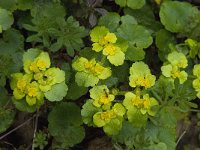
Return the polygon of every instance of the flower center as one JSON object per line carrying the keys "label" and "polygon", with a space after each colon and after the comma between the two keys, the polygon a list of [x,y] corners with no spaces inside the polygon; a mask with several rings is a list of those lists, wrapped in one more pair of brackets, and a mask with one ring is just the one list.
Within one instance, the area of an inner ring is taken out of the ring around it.
{"label": "flower center", "polygon": [[109,120],[116,117],[116,114],[112,111],[108,111],[106,112],[102,112],[101,115],[101,119],[104,120]]}
{"label": "flower center", "polygon": [[99,100],[99,101],[101,104],[105,104],[104,105],[109,103],[109,99],[108,99],[107,95],[102,95]]}
{"label": "flower center", "polygon": [[111,56],[115,54],[116,52],[116,46],[115,46],[111,44],[107,45],[105,48],[105,53],[106,51],[107,55],[111,55]]}
{"label": "flower center", "polygon": [[28,88],[28,94],[30,97],[34,97],[37,96],[37,89],[35,87],[32,87]]}
{"label": "flower center", "polygon": [[27,83],[26,81],[22,79],[23,80],[18,80],[17,84],[17,88],[21,90],[22,92],[25,88]]}
{"label": "flower center", "polygon": [[37,72],[38,68],[36,63],[34,61],[32,64],[31,62],[30,68],[29,66],[30,71]]}
{"label": "flower center", "polygon": [[46,65],[45,61],[41,60],[38,60],[37,63],[37,67],[41,70],[46,69],[47,65]]}
{"label": "flower center", "polygon": [[108,33],[104,38],[107,42],[112,43],[116,43],[117,39],[116,35],[113,33]]}

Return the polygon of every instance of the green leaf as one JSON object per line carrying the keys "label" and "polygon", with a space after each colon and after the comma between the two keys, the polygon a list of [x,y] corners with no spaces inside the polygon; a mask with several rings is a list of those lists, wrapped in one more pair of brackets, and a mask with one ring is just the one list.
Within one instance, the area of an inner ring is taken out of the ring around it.
{"label": "green leaf", "polygon": [[127,0],[127,6],[133,9],[139,9],[143,7],[145,5],[146,1],[147,0]]}
{"label": "green leaf", "polygon": [[104,16],[102,16],[99,20],[98,26],[99,24],[99,26],[103,26],[107,27],[111,32],[112,30],[112,32],[116,30],[119,25],[120,19],[120,15],[118,13],[110,12]]}
{"label": "green leaf", "polygon": [[113,87],[113,86],[117,85],[118,82],[118,78],[114,77],[110,76],[112,77],[107,78],[109,79],[102,80],[98,83],[104,85],[105,85],[109,88]]}
{"label": "green leaf", "polygon": [[114,140],[119,142],[120,143],[124,144],[125,143],[129,140],[132,139],[131,142],[134,142],[133,139],[135,136],[132,136],[137,134],[138,131],[139,133],[140,128],[137,128],[133,127],[133,126],[130,122],[126,121],[124,121],[121,129],[118,135],[113,136],[113,138]]}
{"label": "green leaf", "polygon": [[99,59],[103,56],[102,55],[101,53],[98,53],[94,51],[89,47],[86,47],[80,51],[80,55],[83,57],[88,59],[89,60],[95,58],[95,60],[101,60]]}
{"label": "green leaf", "polygon": [[[131,53],[131,48],[136,47],[137,49],[141,49],[146,48],[150,46],[152,44],[153,40],[150,34],[143,26],[137,25],[121,25],[118,29],[117,31],[118,35],[122,37],[128,41],[129,43],[129,50],[128,49],[127,52],[129,51],[129,54]],[[142,54],[139,54],[140,58],[141,58]]]}
{"label": "green leaf", "polygon": [[9,128],[12,123],[14,119],[15,114],[13,110],[6,109],[2,108],[0,108],[0,121],[1,119],[0,126],[0,133],[1,133],[7,130],[7,128]]}
{"label": "green leaf", "polygon": [[16,0],[0,0],[0,4],[1,8],[6,9],[12,12],[17,9],[16,2]]}
{"label": "green leaf", "polygon": [[12,98],[12,101],[16,108],[21,111],[23,112],[27,112],[31,113],[35,112],[37,108],[36,105],[30,106],[28,104],[25,99],[15,100],[17,99]]}
{"label": "green leaf", "polygon": [[150,32],[154,32],[158,31],[163,28],[162,24],[158,21],[156,19],[154,15],[154,13],[152,7],[149,5],[143,5],[145,6],[140,9],[136,10],[134,10],[129,8],[125,8],[124,11],[125,14],[128,15],[132,16],[137,20],[138,24],[145,26],[149,31]]}
{"label": "green leaf", "polygon": [[[162,23],[165,27],[168,30],[172,32],[177,32],[184,33],[191,30],[191,28],[195,26],[195,16],[196,18],[199,14],[198,9],[190,4],[185,2],[173,1],[165,1],[161,6],[159,15]],[[171,15],[172,14],[174,15]]]}
{"label": "green leaf", "polygon": [[35,58],[39,56],[39,55],[42,51],[42,50],[35,48],[31,48],[27,50],[23,55],[23,62],[30,61],[34,61]]}
{"label": "green leaf", "polygon": [[8,102],[9,104],[10,98],[8,95],[8,93],[6,89],[2,87],[0,87],[0,92],[1,90],[0,95],[0,99],[1,97],[0,102],[0,107],[2,107],[6,105]]}
{"label": "green leaf", "polygon": [[170,80],[165,78],[166,77],[161,76],[157,81],[154,86],[150,89],[150,91],[155,98],[160,101],[165,101],[170,100],[170,97],[173,96],[173,87],[174,89],[173,81]]}
{"label": "green leaf", "polygon": [[129,47],[126,52],[126,60],[137,61],[143,60],[145,57],[145,51],[142,49],[137,48],[133,46],[129,46]]}
{"label": "green leaf", "polygon": [[69,82],[69,86],[68,89],[69,87],[66,98],[72,100],[76,100],[81,97],[81,96],[86,94],[88,90],[88,88],[76,85],[78,84],[74,82],[70,83]]}
{"label": "green leaf", "polygon": [[147,0],[115,0],[116,4],[120,5],[121,7],[125,7],[126,5],[131,8],[134,9],[139,9],[145,5],[146,1]]}
{"label": "green leaf", "polygon": [[156,33],[156,46],[157,46],[159,50],[158,53],[159,57],[162,61],[166,61],[168,55],[171,51],[170,46],[170,44],[174,44],[176,43],[175,38],[171,33],[164,29],[162,29]]}
{"label": "green leaf", "polygon": [[3,30],[6,30],[10,28],[14,21],[12,13],[5,9],[0,8],[0,24]]}
{"label": "green leaf", "polygon": [[121,23],[124,24],[128,24],[132,25],[135,24],[136,25],[137,24],[137,20],[132,16],[127,14],[127,15],[121,17]]}
{"label": "green leaf", "polygon": [[127,112],[127,116],[129,121],[134,127],[138,127],[139,128],[145,126],[147,121],[147,114],[145,114],[143,115],[140,111],[140,110],[134,107],[133,108],[128,110]]}
{"label": "green leaf", "polygon": [[121,7],[125,7],[127,3],[127,0],[115,0],[115,3],[121,6]]}
{"label": "green leaf", "polygon": [[[60,32],[59,27],[61,23],[63,26],[63,22],[65,22],[64,18],[66,14],[65,11],[64,7],[58,3],[45,2],[41,2],[39,3],[33,3],[35,4],[34,6],[31,10],[31,16],[34,18],[30,21],[32,22],[31,26],[30,24],[23,24],[23,27],[29,31],[32,31],[32,35],[28,35],[30,36],[25,40],[29,42],[41,43],[43,44],[42,47],[43,48],[45,47],[50,48],[51,44],[50,38],[54,41],[56,42],[58,38],[57,36],[61,34],[65,34],[61,30]],[[52,29],[53,29],[59,32],[57,33],[51,33]],[[55,38],[56,35],[56,40]]]}
{"label": "green leaf", "polygon": [[92,74],[88,74],[84,72],[77,72],[75,76],[75,80],[78,85],[78,86],[82,86],[87,87],[96,85],[99,81],[99,78],[95,76]]}
{"label": "green leaf", "polygon": [[9,78],[12,73],[21,71],[22,65],[22,54],[24,47],[24,39],[20,32],[14,29],[8,29],[3,33],[3,37],[0,40],[0,86],[4,86],[6,84],[6,80],[7,76]]}
{"label": "green leaf", "polygon": [[87,100],[85,104],[82,106],[81,115],[84,123],[88,125],[89,126],[94,126],[93,119],[94,114],[102,110],[101,109],[101,108],[96,107],[93,105],[93,101],[91,100]]}
{"label": "green leaf", "polygon": [[56,140],[57,141],[62,143],[65,144],[65,148],[68,148],[73,146],[76,144],[80,143],[83,139],[85,135],[84,128],[80,125],[82,125],[82,122],[80,108],[76,105],[72,103],[68,103],[64,102],[65,103],[61,103],[55,106],[51,112],[49,113],[48,120],[49,123],[48,128],[50,133]]}
{"label": "green leaf", "polygon": [[[79,51],[84,45],[82,38],[83,38],[87,35],[88,35],[87,31],[84,27],[79,25],[79,22],[74,19],[73,17],[69,17],[66,21],[61,19],[61,20],[58,21],[62,22],[58,24],[59,28],[58,32],[55,34],[51,32],[50,31],[50,35],[58,42],[56,42],[58,46],[57,47],[57,48],[61,48],[60,47],[62,41],[62,47],[64,47],[66,48],[68,53],[70,56],[74,56],[74,52],[75,50]],[[55,45],[54,47],[54,52],[59,50],[60,49],[55,49]]]}
{"label": "green leaf", "polygon": [[116,135],[117,135],[121,129],[122,125],[122,120],[123,120],[121,116],[119,120],[119,118],[113,119],[107,124],[103,127],[104,132],[109,135],[113,135],[111,136]]}
{"label": "green leaf", "polygon": [[33,0],[27,0],[29,1],[25,0],[17,0],[17,8],[21,10],[25,10],[29,9],[33,7]]}
{"label": "green leaf", "polygon": [[61,83],[56,84],[52,86],[50,90],[44,93],[45,97],[50,101],[61,101],[63,98],[64,97],[66,96],[68,89],[67,84],[66,86],[65,82],[61,82]]}
{"label": "green leaf", "polygon": [[65,62],[62,62],[61,67],[61,71],[62,69],[65,73],[65,80],[67,84],[69,83],[72,76],[73,75],[74,76],[73,72],[72,74],[72,69],[70,64]]}
{"label": "green leaf", "polygon": [[[118,82],[125,82],[126,81],[128,76],[129,76],[129,66],[127,62],[125,62],[122,66],[114,67],[112,69],[112,76],[117,78],[118,80]],[[119,72],[123,72],[123,74],[119,74]]]}

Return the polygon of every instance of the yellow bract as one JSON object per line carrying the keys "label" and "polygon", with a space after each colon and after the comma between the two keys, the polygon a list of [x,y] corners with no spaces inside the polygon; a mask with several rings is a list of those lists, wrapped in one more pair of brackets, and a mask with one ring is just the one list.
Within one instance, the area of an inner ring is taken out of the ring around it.
{"label": "yellow bract", "polygon": [[116,35],[113,33],[107,33],[107,34],[104,38],[106,42],[112,43],[116,43],[117,39]]}

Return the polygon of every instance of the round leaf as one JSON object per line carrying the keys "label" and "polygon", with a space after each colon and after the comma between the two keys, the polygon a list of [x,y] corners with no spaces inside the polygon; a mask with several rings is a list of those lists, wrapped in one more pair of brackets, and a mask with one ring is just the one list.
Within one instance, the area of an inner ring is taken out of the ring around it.
{"label": "round leaf", "polygon": [[56,84],[52,86],[51,90],[48,91],[44,93],[45,97],[50,101],[61,101],[63,98],[64,97],[66,96],[68,89],[67,84],[66,86],[65,82],[61,82],[63,83]]}
{"label": "round leaf", "polygon": [[6,29],[10,28],[14,21],[12,13],[5,9],[0,8],[0,25],[1,25],[3,30],[8,30]]}

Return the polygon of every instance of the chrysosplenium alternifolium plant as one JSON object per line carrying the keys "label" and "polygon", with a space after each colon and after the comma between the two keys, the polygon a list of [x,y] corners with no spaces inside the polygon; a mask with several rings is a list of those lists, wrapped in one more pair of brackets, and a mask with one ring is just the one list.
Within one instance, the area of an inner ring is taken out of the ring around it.
{"label": "chrysosplenium alternifolium plant", "polygon": [[174,79],[178,78],[181,84],[185,82],[187,80],[187,76],[188,76],[186,72],[184,70],[180,70],[186,68],[188,66],[188,62],[185,55],[184,54],[180,52],[175,52],[175,51],[171,53],[170,53],[167,58],[168,62],[166,63],[167,64],[161,67],[162,73],[165,77],[170,78],[174,80]]}
{"label": "chrysosplenium alternifolium plant", "polygon": [[92,30],[90,35],[92,43],[93,42],[94,42],[92,45],[92,50],[99,52],[103,51],[102,54],[108,59],[110,63],[116,66],[122,65],[123,64],[125,59],[125,55],[124,53],[128,47],[126,41],[116,36],[116,34],[114,33],[109,32],[109,31],[106,27],[102,26],[97,26]]}
{"label": "chrysosplenium alternifolium plant", "polygon": [[76,60],[75,61],[72,66],[77,72],[75,76],[76,81],[79,86],[83,86],[87,87],[96,85],[99,81],[100,80],[104,80],[111,76],[111,69],[109,67],[105,67],[103,66],[94,59],[89,60],[83,57],[81,57]]}
{"label": "chrysosplenium alternifolium plant", "polygon": [[[41,132],[49,136],[37,140],[37,133],[34,137],[33,147],[40,145],[40,149],[45,149],[46,144],[53,149],[69,149],[83,140],[85,136],[91,134],[90,129],[86,131],[83,122],[88,126],[102,129],[113,140],[113,146],[117,149],[156,150],[173,150],[177,148],[178,139],[182,140],[182,136],[176,137],[177,122],[187,116],[187,120],[199,113],[198,109],[200,96],[200,12],[195,3],[175,0],[112,0],[112,4],[102,1],[95,2],[80,0],[67,1],[68,6],[73,6],[75,11],[70,11],[64,0],[32,0],[28,1],[20,0],[0,0],[0,119],[0,134],[6,131],[16,118],[14,106],[20,111],[31,112],[30,116],[48,121],[48,125],[36,121],[41,129],[48,129]],[[90,138],[86,138],[84,142],[90,143]],[[5,143],[0,140],[0,145],[4,147]],[[32,49],[30,45],[39,47]],[[96,136],[100,130],[91,130],[97,132]],[[79,18],[80,22],[75,19]]]}
{"label": "chrysosplenium alternifolium plant", "polygon": [[[51,64],[50,58],[48,53],[38,49],[29,49],[28,51],[24,53],[23,57],[24,69],[24,73],[15,73],[11,75],[12,79],[10,84],[13,91],[13,100],[19,103],[23,103],[29,107],[33,107],[37,108],[41,106],[44,102],[44,98],[46,98],[51,101],[60,101],[66,94],[67,90],[67,86],[65,83],[65,72],[56,67],[51,67],[50,68]],[[58,90],[62,91],[61,95],[56,96],[56,91]]]}
{"label": "chrysosplenium alternifolium plant", "polygon": [[[90,98],[83,106],[82,113],[83,121],[90,126],[103,127],[104,132],[110,135],[114,135],[118,134],[122,127],[123,121],[127,118],[132,125],[136,127],[141,127],[145,125],[148,118],[148,116],[154,116],[156,112],[152,108],[159,104],[155,98],[149,96],[149,94],[143,92],[143,86],[146,90],[151,87],[155,84],[156,76],[152,75],[148,66],[143,62],[135,62],[130,69],[129,85],[135,89],[133,91],[129,91],[125,92],[125,98],[119,102],[116,101],[120,91],[116,91],[116,93],[111,93],[106,85],[96,85],[101,78],[96,77],[97,81],[93,84],[87,84],[95,77],[90,77],[91,72],[93,74],[99,69],[94,67],[96,63],[94,60],[89,61],[86,59],[81,57],[76,60],[73,64],[73,68],[77,71],[76,78],[77,83],[80,85],[80,80],[79,82],[78,78],[83,77],[83,75],[77,75],[81,73],[87,74],[87,80],[81,81],[85,83],[81,85],[89,86],[93,86],[90,90]],[[90,36],[93,43],[91,49],[97,52],[103,51],[102,58],[106,57],[111,64],[115,66],[123,65],[125,58],[125,52],[128,47],[127,45],[127,41],[119,37],[117,37],[115,33],[111,33],[106,27],[102,26],[96,26],[91,32]],[[104,72],[105,79],[111,76],[111,70],[109,69],[110,72],[109,75],[107,70],[105,74]],[[89,72],[85,69],[90,68]],[[89,67],[88,62],[90,62],[90,67]],[[137,119],[139,115],[140,120]]]}

